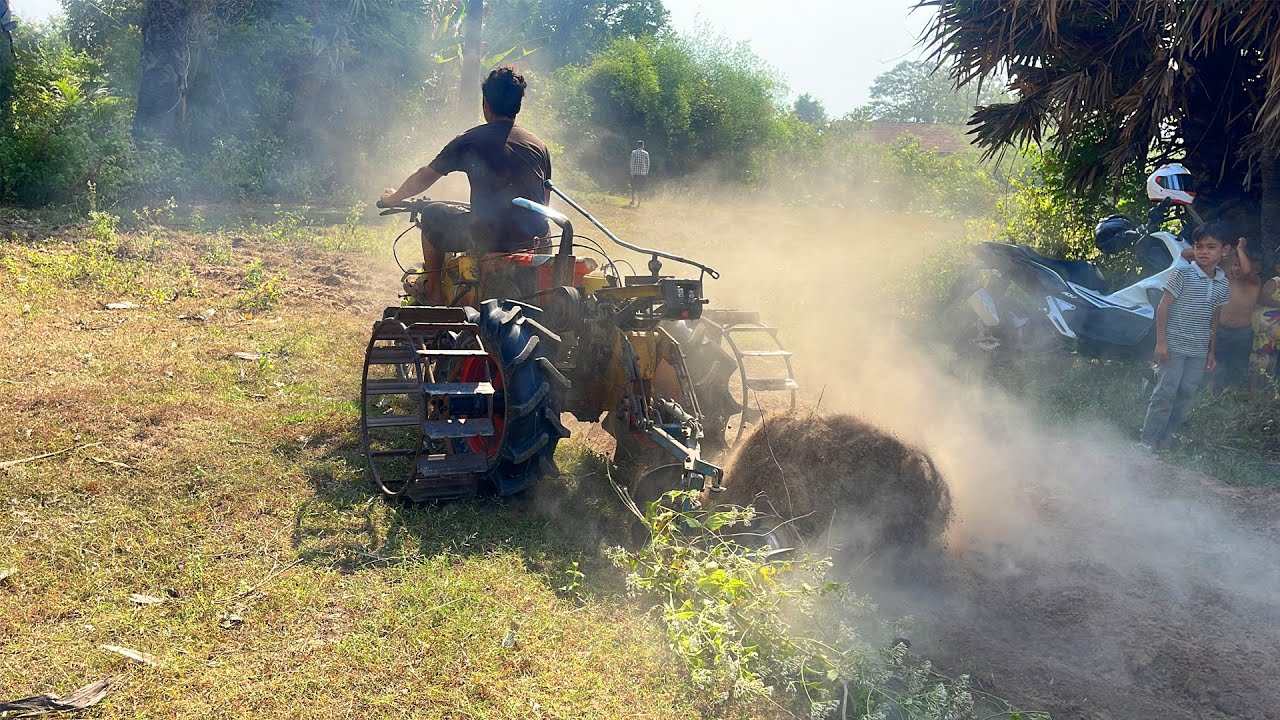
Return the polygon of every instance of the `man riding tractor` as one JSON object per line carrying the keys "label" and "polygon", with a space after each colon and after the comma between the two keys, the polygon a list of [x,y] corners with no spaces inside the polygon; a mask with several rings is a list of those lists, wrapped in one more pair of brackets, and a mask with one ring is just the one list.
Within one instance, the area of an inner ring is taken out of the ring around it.
{"label": "man riding tractor", "polygon": [[409,176],[398,189],[386,189],[376,205],[389,208],[432,187],[442,177],[457,170],[466,173],[471,188],[469,209],[454,203],[432,202],[424,209],[422,246],[424,265],[422,272],[405,275],[405,290],[424,304],[449,304],[450,299],[442,297],[440,277],[446,252],[505,252],[540,249],[537,241],[547,233],[546,219],[535,212],[513,205],[512,200],[520,197],[545,205],[550,197],[544,183],[551,177],[551,158],[544,143],[533,133],[515,123],[527,85],[523,77],[508,66],[493,70],[482,83],[482,110],[485,122],[452,139],[430,163]]}

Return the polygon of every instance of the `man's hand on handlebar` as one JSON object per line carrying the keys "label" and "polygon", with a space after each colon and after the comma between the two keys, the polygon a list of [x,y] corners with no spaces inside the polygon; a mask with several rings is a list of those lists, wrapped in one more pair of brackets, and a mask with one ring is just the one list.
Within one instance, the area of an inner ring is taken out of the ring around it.
{"label": "man's hand on handlebar", "polygon": [[378,199],[375,204],[377,208],[389,208],[398,202],[400,198],[396,198],[396,189],[392,188],[385,188],[379,200]]}
{"label": "man's hand on handlebar", "polygon": [[379,208],[384,208],[380,215],[389,215],[399,213],[415,213],[422,212],[430,202],[429,197],[423,196],[415,199],[403,197],[401,192],[387,189],[375,204]]}

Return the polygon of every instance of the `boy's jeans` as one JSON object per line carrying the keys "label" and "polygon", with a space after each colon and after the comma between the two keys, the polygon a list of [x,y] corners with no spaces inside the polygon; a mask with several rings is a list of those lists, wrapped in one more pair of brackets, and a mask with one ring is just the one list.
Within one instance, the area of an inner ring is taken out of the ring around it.
{"label": "boy's jeans", "polygon": [[1141,442],[1152,447],[1159,447],[1175,432],[1179,430],[1185,419],[1187,410],[1194,395],[1204,380],[1207,360],[1206,356],[1191,356],[1171,352],[1168,361],[1157,366],[1157,383],[1151,399],[1141,434]]}

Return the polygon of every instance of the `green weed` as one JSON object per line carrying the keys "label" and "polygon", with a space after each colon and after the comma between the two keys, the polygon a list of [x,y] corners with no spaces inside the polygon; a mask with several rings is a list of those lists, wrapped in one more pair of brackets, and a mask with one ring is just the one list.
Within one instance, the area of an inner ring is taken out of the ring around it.
{"label": "green weed", "polygon": [[203,234],[209,231],[209,225],[202,211],[196,207],[192,207],[188,216],[187,225],[193,233]]}
{"label": "green weed", "polygon": [[564,572],[564,584],[556,588],[560,593],[574,598],[580,602],[584,602],[585,598],[582,587],[585,575],[580,569],[580,561],[574,560]]}
{"label": "green weed", "polygon": [[230,265],[234,258],[234,253],[230,242],[224,234],[220,232],[216,235],[207,236],[204,244],[205,250],[201,257],[201,264],[212,266],[223,266]]}
{"label": "green weed", "polygon": [[683,659],[693,682],[720,702],[787,695],[812,717],[896,718],[918,720],[977,718],[966,676],[951,681],[934,673],[929,662],[911,655],[892,629],[874,622],[872,603],[827,578],[830,559],[781,559],[770,550],[747,540],[755,513],[751,508],[725,507],[710,511],[696,509],[696,493],[671,492],[645,510],[643,519],[651,541],[638,550],[613,549],[611,558],[627,572],[630,591],[656,600],[672,650]]}
{"label": "green weed", "polygon": [[311,230],[304,215],[300,212],[283,208],[281,204],[275,204],[273,210],[275,221],[260,228],[260,235],[265,241],[287,244],[301,244],[313,240],[314,234]]}
{"label": "green weed", "polygon": [[175,198],[169,197],[164,203],[156,207],[145,206],[132,211],[135,226],[142,228],[156,228],[175,222],[177,206]]}
{"label": "green weed", "polygon": [[378,246],[380,238],[361,224],[364,214],[364,204],[355,204],[349,208],[341,224],[335,225],[326,232],[318,233],[314,238],[315,244],[322,249],[333,251],[364,251]]}
{"label": "green weed", "polygon": [[89,214],[91,236],[100,248],[109,251],[113,251],[118,247],[117,228],[120,220],[118,216],[106,212],[93,210]]}
{"label": "green weed", "polygon": [[244,275],[243,288],[236,298],[236,306],[244,311],[261,312],[275,307],[284,295],[283,282],[286,276],[285,272],[268,273],[261,260],[259,259],[251,263]]}

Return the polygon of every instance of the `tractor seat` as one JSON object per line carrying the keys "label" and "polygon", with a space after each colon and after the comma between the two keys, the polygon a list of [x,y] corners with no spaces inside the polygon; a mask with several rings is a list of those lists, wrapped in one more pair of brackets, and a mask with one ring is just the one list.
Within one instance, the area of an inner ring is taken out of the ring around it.
{"label": "tractor seat", "polygon": [[1095,265],[1087,261],[1079,260],[1065,260],[1044,256],[1025,246],[1018,245],[1017,248],[1030,260],[1050,268],[1056,272],[1069,282],[1100,293],[1107,293],[1108,282]]}

